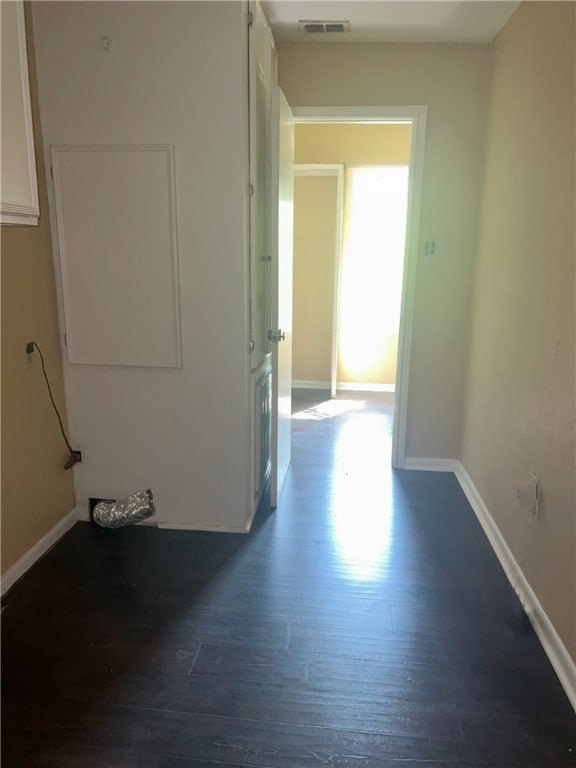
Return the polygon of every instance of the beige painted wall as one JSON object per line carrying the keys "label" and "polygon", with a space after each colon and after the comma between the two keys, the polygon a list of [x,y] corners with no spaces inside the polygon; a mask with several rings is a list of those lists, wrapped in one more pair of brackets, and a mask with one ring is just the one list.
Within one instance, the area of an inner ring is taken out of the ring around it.
{"label": "beige painted wall", "polygon": [[[575,395],[575,248],[574,225],[575,8],[573,3],[523,3],[496,40],[484,193],[475,288],[470,360],[462,459],[525,574],[574,659],[576,655],[576,603]],[[518,485],[530,479],[532,471],[539,475],[542,485],[542,506],[539,518],[532,521],[515,496]]]}
{"label": "beige painted wall", "polygon": [[330,382],[332,341],[336,222],[337,204],[337,176],[300,176],[296,175],[294,187],[293,331],[293,349],[292,374],[293,380],[322,382]]}
{"label": "beige painted wall", "polygon": [[2,333],[2,573],[12,565],[74,507],[71,473],[62,469],[67,453],[45,387],[37,353],[30,368],[26,366],[25,345],[28,340],[36,340],[43,351],[56,402],[65,418],[62,366],[59,343],[55,290],[45,178],[40,134],[32,39],[28,35],[28,51],[40,203],[40,226],[1,226]]}
{"label": "beige painted wall", "polygon": [[[317,163],[344,164],[345,170],[354,165],[408,165],[410,161],[411,145],[411,125],[343,125],[301,124],[296,126],[295,159],[297,163]],[[301,360],[322,362],[322,369],[317,368],[317,373],[324,373],[322,378],[294,375],[295,379],[330,381],[330,357],[332,330],[332,320],[324,335],[300,334],[294,336],[293,347],[296,364]],[[343,364],[340,356],[338,360],[337,382],[352,383],[394,384],[396,376],[396,365],[398,338],[396,333],[383,340],[386,352],[380,361],[361,377],[352,373]],[[305,257],[299,253],[298,227],[305,219],[319,216],[313,200],[305,207],[299,200],[297,187],[295,198],[296,212],[295,233],[294,320],[296,327],[308,326],[308,320],[297,313],[309,307],[298,300],[298,294],[308,290],[303,281],[306,277],[305,271],[297,266]],[[322,225],[326,230],[335,231],[335,207],[327,208],[325,200],[322,205],[330,219]],[[330,292],[330,301],[332,301],[333,270],[331,270],[332,282],[326,281],[325,290]],[[327,297],[319,297],[323,304]],[[307,372],[313,371],[308,365]]]}
{"label": "beige painted wall", "polygon": [[299,163],[345,163],[346,165],[409,164],[411,148],[411,125],[394,125],[296,124],[295,161]]}
{"label": "beige painted wall", "polygon": [[491,63],[490,45],[419,45],[279,43],[279,82],[292,106],[360,106],[411,104],[429,106],[419,251],[422,255],[424,240],[437,240],[437,255],[433,258],[420,255],[417,267],[414,325],[410,371],[406,451],[408,456],[459,458],[468,336],[470,291],[477,233],[479,193],[483,168],[484,131]]}

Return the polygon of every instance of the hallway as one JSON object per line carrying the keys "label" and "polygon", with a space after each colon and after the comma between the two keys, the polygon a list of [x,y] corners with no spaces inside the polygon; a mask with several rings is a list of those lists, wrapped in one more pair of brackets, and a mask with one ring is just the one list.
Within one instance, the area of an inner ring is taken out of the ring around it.
{"label": "hallway", "polygon": [[161,530],[143,526],[109,532],[81,522],[11,590],[3,602],[3,767],[8,768],[249,768],[362,768],[466,766],[478,768],[562,768],[574,765],[575,716],[455,478],[450,474],[392,471],[389,466],[392,409],[385,396],[366,395],[325,401],[312,392],[296,391],[294,400],[293,464],[277,511],[259,516],[250,536]]}

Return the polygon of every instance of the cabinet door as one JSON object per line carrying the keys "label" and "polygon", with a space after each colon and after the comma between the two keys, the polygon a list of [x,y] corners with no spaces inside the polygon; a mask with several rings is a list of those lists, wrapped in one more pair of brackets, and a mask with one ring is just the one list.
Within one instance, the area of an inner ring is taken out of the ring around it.
{"label": "cabinet door", "polygon": [[15,2],[0,2],[1,26],[1,150],[2,157],[0,219],[1,224],[37,224],[39,211],[32,121],[31,112],[26,47],[26,36],[23,3],[19,0]]}
{"label": "cabinet door", "polygon": [[250,307],[251,367],[254,371],[271,352],[268,331],[270,327],[270,262],[271,258],[270,235],[270,183],[269,174],[270,152],[270,124],[271,94],[273,83],[273,39],[267,23],[258,3],[250,3],[252,18],[249,37],[250,65],[250,168],[251,190],[250,221]]}
{"label": "cabinet door", "polygon": [[257,503],[270,473],[270,466],[271,410],[271,371],[266,371],[257,381],[255,388],[255,437],[254,488],[254,493]]}

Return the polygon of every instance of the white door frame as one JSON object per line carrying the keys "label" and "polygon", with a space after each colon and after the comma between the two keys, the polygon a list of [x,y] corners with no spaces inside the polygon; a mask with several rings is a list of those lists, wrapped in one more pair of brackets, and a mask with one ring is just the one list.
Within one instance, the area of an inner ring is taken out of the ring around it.
{"label": "white door frame", "polygon": [[405,468],[405,450],[409,375],[414,308],[416,267],[418,254],[419,232],[427,110],[427,106],[336,107],[292,107],[295,123],[411,123],[412,133],[407,213],[407,224],[398,352],[392,449],[392,467]]}
{"label": "white door frame", "polygon": [[331,398],[336,398],[338,349],[339,312],[340,302],[340,286],[342,239],[344,179],[344,164],[316,164],[306,163],[304,164],[295,164],[294,168],[296,176],[327,176],[336,177],[336,215],[335,238],[333,298],[332,317],[331,352],[331,371],[330,386]]}

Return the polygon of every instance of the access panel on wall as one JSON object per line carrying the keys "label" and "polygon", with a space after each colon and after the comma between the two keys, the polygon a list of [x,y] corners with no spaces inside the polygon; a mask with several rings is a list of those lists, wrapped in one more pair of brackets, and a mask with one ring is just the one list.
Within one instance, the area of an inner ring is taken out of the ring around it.
{"label": "access panel on wall", "polygon": [[114,145],[80,146],[66,145],[51,147],[68,363],[76,364],[181,367],[178,255],[174,169],[174,148],[170,145]]}

